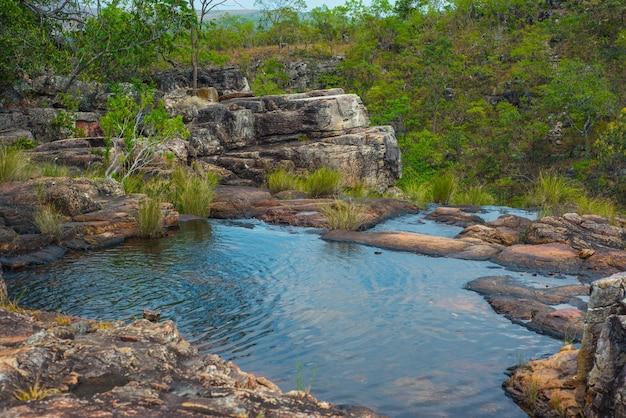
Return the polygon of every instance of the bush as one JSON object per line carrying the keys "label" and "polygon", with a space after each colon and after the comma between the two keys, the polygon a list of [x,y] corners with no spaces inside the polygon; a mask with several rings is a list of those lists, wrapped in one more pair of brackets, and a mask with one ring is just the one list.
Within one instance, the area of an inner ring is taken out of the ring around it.
{"label": "bush", "polygon": [[139,204],[137,219],[139,235],[144,238],[157,238],[163,235],[162,224],[162,213],[160,207],[160,201],[152,198],[147,198]]}
{"label": "bush", "polygon": [[35,212],[34,219],[35,225],[37,226],[41,233],[52,236],[57,240],[61,239],[63,235],[63,229],[64,217],[52,206],[46,205],[41,207]]}
{"label": "bush", "polygon": [[44,163],[39,166],[39,171],[42,177],[70,177],[70,171],[67,166],[58,165],[53,163]]}
{"label": "bush", "polygon": [[541,172],[528,199],[530,204],[538,207],[543,215],[560,215],[569,211],[575,211],[577,206],[576,200],[585,194],[581,188],[565,178],[553,173]]}
{"label": "bush", "polygon": [[283,169],[279,169],[272,172],[267,175],[267,186],[271,193],[276,193],[287,190],[296,190],[300,187],[298,177],[290,173]]}
{"label": "bush", "polygon": [[214,198],[215,190],[219,180],[218,176],[213,173],[208,173],[201,175],[192,172],[184,168],[180,167],[174,171],[172,178],[172,183],[175,195],[174,200],[178,210],[181,213],[205,217],[209,216],[210,210],[210,204]]}
{"label": "bush", "polygon": [[483,186],[473,186],[464,191],[454,194],[452,201],[457,205],[462,205],[479,206],[490,205],[495,204],[496,200]]}
{"label": "bush", "polygon": [[18,180],[22,180],[28,177],[29,173],[29,166],[28,159],[22,151],[16,148],[11,147],[1,146],[0,149],[0,182],[5,182]]}
{"label": "bush", "polygon": [[304,180],[304,189],[310,197],[319,197],[333,195],[337,193],[339,189],[342,177],[338,171],[323,167],[308,175]]}
{"label": "bush", "polygon": [[439,204],[446,204],[450,203],[452,199],[457,187],[457,183],[456,178],[450,174],[446,174],[441,176],[437,176],[432,179],[430,183],[431,185],[431,193],[432,201]]}
{"label": "bush", "polygon": [[333,203],[325,206],[321,208],[321,212],[326,218],[328,225],[331,230],[358,230],[364,222],[364,217],[365,213],[362,207],[352,202],[338,200]]}

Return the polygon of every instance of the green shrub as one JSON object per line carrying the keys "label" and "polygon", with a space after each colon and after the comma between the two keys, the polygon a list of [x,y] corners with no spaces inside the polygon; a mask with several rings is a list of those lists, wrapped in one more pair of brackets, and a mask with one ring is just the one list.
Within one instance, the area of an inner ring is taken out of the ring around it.
{"label": "green shrub", "polygon": [[138,224],[139,236],[146,238],[157,238],[163,235],[162,224],[162,213],[160,207],[160,201],[152,198],[147,198],[139,204],[137,219]]}
{"label": "green shrub", "polygon": [[287,190],[297,190],[299,187],[299,181],[298,177],[290,173],[283,169],[279,169],[272,172],[267,175],[267,186],[271,193],[276,193]]}
{"label": "green shrub", "polygon": [[446,175],[437,176],[432,179],[430,183],[431,187],[431,195],[433,202],[440,204],[447,204],[451,202],[457,187],[457,183],[456,179],[453,175],[449,174],[444,174]]}
{"label": "green shrub", "polygon": [[63,229],[64,217],[53,206],[45,205],[37,209],[34,215],[34,222],[42,234],[50,235],[57,240],[61,239],[63,235]]}
{"label": "green shrub", "polygon": [[482,186],[472,186],[461,192],[455,193],[452,200],[454,204],[459,205],[481,206],[494,204],[497,200]]}
{"label": "green shrub", "polygon": [[5,182],[9,181],[22,180],[28,177],[30,169],[28,160],[25,154],[19,149],[11,147],[1,146],[0,149],[0,182]]}
{"label": "green shrub", "polygon": [[553,173],[541,172],[538,179],[535,184],[533,189],[527,199],[530,205],[537,206],[543,215],[560,215],[569,211],[575,211],[577,206],[576,201],[582,196],[584,196],[584,192],[581,188],[565,178]]}
{"label": "green shrub", "polygon": [[42,177],[70,177],[70,171],[67,166],[58,165],[54,163],[44,163],[39,166],[39,171]]}
{"label": "green shrub", "polygon": [[373,194],[368,188],[366,183],[362,181],[356,181],[358,182],[353,182],[353,184],[344,190],[344,194],[350,197],[355,198],[364,198]]}
{"label": "green shrub", "polygon": [[303,186],[307,194],[312,197],[318,197],[334,195],[338,192],[342,177],[340,172],[327,168],[323,167],[306,176]]}
{"label": "green shrub", "polygon": [[181,167],[174,171],[172,178],[172,183],[174,190],[175,196],[174,200],[178,210],[181,213],[205,217],[209,216],[210,208],[210,204],[214,198],[215,190],[219,180],[218,176],[214,173],[208,173],[200,175]]}
{"label": "green shrub", "polygon": [[144,182],[145,184],[145,179],[140,175],[131,175],[122,179],[121,184],[123,189],[126,194],[141,193],[143,192]]}
{"label": "green shrub", "polygon": [[325,206],[321,208],[321,212],[326,218],[328,225],[331,230],[358,230],[364,222],[365,216],[364,210],[361,206],[354,203],[340,200],[337,200],[333,203]]}

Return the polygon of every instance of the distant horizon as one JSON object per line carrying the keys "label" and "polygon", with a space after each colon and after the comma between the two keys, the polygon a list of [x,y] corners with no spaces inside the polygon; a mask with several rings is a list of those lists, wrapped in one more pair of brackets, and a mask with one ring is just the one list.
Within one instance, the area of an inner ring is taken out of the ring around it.
{"label": "distant horizon", "polygon": [[[261,10],[255,6],[255,0],[230,0],[225,4],[215,9],[215,10],[224,11],[228,11],[247,10],[252,11]],[[325,5],[331,8],[344,4],[345,4],[346,0],[328,0],[324,1],[318,0],[311,1],[307,1],[307,11],[317,7]],[[365,0],[364,3],[369,4],[371,0]]]}

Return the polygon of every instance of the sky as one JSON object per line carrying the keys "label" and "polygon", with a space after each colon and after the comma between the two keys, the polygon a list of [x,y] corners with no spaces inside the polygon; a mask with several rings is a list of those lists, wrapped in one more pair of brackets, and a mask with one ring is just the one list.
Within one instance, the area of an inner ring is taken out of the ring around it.
{"label": "sky", "polygon": [[[221,9],[256,9],[255,2],[254,0],[232,0],[228,2],[228,5],[224,5]],[[331,8],[345,3],[345,0],[328,0],[324,1],[320,0],[310,0],[306,2],[309,10],[315,7],[325,5]],[[369,0],[365,0],[364,3],[369,4]]]}

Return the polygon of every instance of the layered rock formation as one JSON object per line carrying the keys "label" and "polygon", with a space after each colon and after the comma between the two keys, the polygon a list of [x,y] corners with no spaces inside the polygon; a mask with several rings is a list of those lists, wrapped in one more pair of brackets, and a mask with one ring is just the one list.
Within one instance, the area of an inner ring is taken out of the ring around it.
{"label": "layered rock formation", "polygon": [[591,283],[591,294],[585,319],[583,339],[580,350],[569,347],[547,359],[531,361],[528,365],[518,368],[505,383],[505,389],[519,404],[534,415],[552,417],[560,416],[573,417],[584,416],[593,418],[626,416],[626,307],[623,300],[626,295],[626,273],[620,273]]}
{"label": "layered rock formation", "polygon": [[[155,74],[155,79],[160,89],[158,95],[163,98],[170,113],[182,115],[191,133],[190,141],[183,143],[185,163],[197,161],[216,167],[229,184],[262,184],[267,172],[279,168],[300,172],[312,171],[323,166],[341,170],[347,183],[366,183],[372,189],[382,192],[395,183],[401,173],[400,154],[393,127],[370,127],[367,112],[359,97],[337,89],[312,91],[307,93],[261,97],[253,97],[245,78],[236,67],[202,69],[199,74],[200,92],[189,91],[191,72],[184,69]],[[102,163],[103,141],[97,123],[111,92],[98,83],[76,83],[69,94],[80,103],[80,112],[63,110],[62,87],[67,80],[62,77],[43,77],[21,87],[19,99],[13,102],[10,110],[0,112],[0,144],[10,144],[29,139],[42,144],[32,152],[34,159],[84,167]],[[75,134],[85,137],[75,141],[65,139]]]}
{"label": "layered rock formation", "polygon": [[[67,250],[86,250],[104,247],[115,244],[138,234],[137,211],[143,195],[125,195],[117,183],[104,180],[61,178],[40,178],[24,182],[6,183],[0,184],[0,261],[6,267],[15,268],[48,262],[64,255]],[[35,221],[35,215],[39,209],[46,206],[53,206],[62,216],[62,235],[56,237],[41,232]],[[161,204],[163,228],[173,226],[178,224],[178,214],[170,203]]]}
{"label": "layered rock formation", "polygon": [[275,384],[265,378],[241,371],[237,366],[215,355],[203,356],[180,335],[172,322],[152,323],[144,319],[131,323],[102,323],[40,312],[10,311],[0,307],[0,417],[75,417],[98,416],[175,417],[315,417],[378,417],[366,408],[336,406],[316,399],[308,393],[295,391],[284,394]]}

